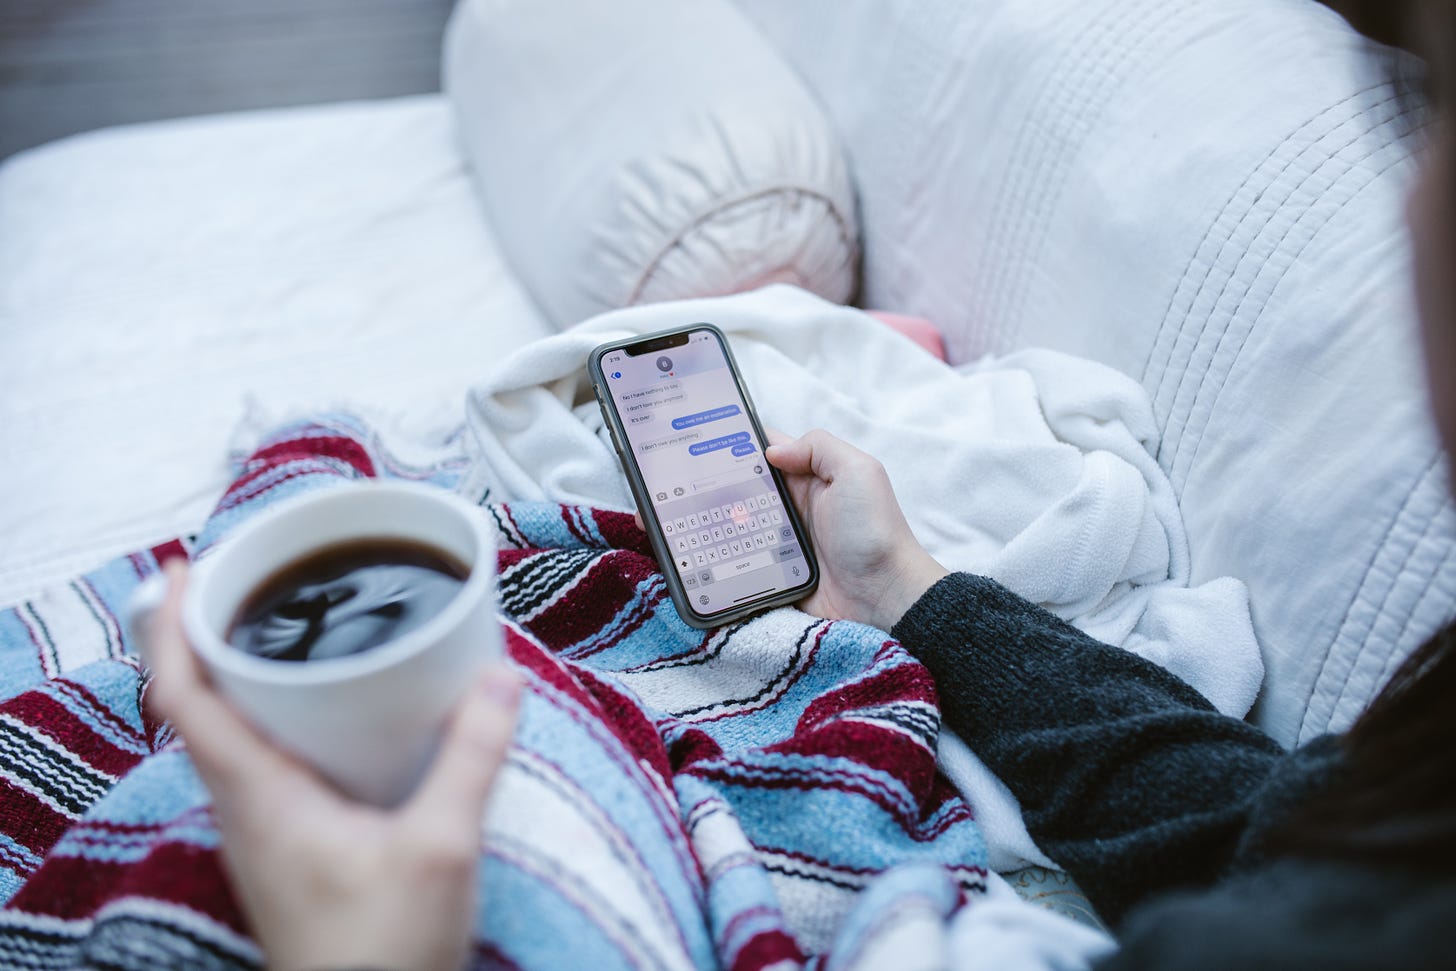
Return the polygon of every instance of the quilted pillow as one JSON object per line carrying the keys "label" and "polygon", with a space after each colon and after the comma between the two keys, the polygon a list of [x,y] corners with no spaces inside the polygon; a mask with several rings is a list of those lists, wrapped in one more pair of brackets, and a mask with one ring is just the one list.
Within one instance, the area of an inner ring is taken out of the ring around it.
{"label": "quilted pillow", "polygon": [[1177,492],[1188,530],[1193,583],[1231,574],[1247,583],[1268,677],[1254,719],[1286,745],[1349,727],[1405,656],[1448,621],[1456,592],[1456,516],[1444,461],[1429,419],[1412,303],[1410,255],[1401,211],[1413,169],[1414,116],[1371,65],[1367,45],[1339,16],[1318,3],[1259,0],[739,0],[739,5],[823,99],[854,161],[865,232],[865,302],[932,319],[942,328],[953,364],[1027,347],[1046,347],[1101,361],[1139,379],[1152,398],[1161,445],[1156,456]]}

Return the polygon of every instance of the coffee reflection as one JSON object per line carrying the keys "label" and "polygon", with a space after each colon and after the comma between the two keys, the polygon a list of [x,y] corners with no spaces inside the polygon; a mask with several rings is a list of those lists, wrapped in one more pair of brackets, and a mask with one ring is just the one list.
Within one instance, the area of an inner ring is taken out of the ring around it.
{"label": "coffee reflection", "polygon": [[352,656],[400,638],[438,616],[460,590],[468,570],[446,553],[425,545],[397,540],[363,540],[332,546],[295,561],[265,580],[244,602],[226,638],[233,647],[255,656],[282,661],[311,661]]}

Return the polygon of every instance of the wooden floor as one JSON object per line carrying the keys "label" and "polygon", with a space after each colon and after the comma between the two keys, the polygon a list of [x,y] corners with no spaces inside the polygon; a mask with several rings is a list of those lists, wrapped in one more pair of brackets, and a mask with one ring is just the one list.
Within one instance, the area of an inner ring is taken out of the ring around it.
{"label": "wooden floor", "polygon": [[438,91],[440,40],[453,0],[0,0],[0,158],[64,135],[108,125],[237,109],[291,105]]}

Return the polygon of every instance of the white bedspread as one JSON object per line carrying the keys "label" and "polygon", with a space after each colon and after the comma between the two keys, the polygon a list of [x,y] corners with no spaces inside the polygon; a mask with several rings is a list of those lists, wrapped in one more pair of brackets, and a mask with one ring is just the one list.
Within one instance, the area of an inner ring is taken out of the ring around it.
{"label": "white bedspread", "polygon": [[[1254,702],[1263,673],[1242,582],[1224,578],[1190,589],[1186,535],[1171,487],[1149,452],[1158,445],[1148,395],[1135,381],[1099,364],[1047,351],[1028,351],[952,369],[858,310],[834,306],[792,287],[776,286],[745,295],[631,308],[596,317],[563,334],[532,343],[494,369],[470,395],[469,418],[477,460],[465,488],[497,498],[544,499],[631,508],[631,500],[585,373],[586,355],[599,342],[700,320],[714,322],[728,334],[764,423],[793,434],[823,426],[882,460],[916,535],[946,567],[988,575],[1102,640],[1126,647],[1163,665],[1199,689],[1223,712],[1242,717]],[[942,765],[977,807],[997,870],[1046,860],[1029,841],[1012,797],[963,745],[949,739],[941,748]]]}
{"label": "white bedspread", "polygon": [[387,101],[243,113],[134,126],[83,135],[13,157],[0,167],[0,463],[0,602],[11,602],[122,554],[198,528],[232,476],[226,461],[230,436],[250,410],[273,419],[330,408],[353,409],[409,441],[459,428],[464,391],[495,361],[549,329],[508,268],[479,209],[448,105],[438,95]]}

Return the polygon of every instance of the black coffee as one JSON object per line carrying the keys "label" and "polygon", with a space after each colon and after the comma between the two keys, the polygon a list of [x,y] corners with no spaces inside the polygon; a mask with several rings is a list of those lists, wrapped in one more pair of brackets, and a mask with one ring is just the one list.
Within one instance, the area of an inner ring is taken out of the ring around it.
{"label": "black coffee", "polygon": [[292,562],[259,585],[241,607],[228,633],[228,642],[239,650],[273,660],[306,661],[343,657],[364,652],[410,632],[437,616],[459,591],[469,571],[448,554],[429,546],[400,540],[372,539],[336,544]]}

